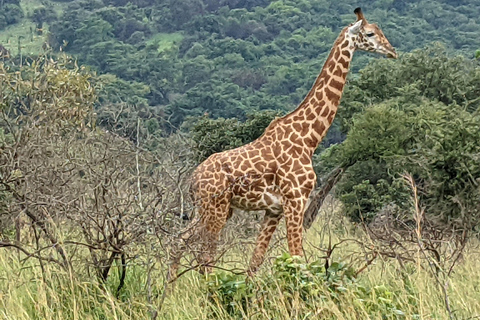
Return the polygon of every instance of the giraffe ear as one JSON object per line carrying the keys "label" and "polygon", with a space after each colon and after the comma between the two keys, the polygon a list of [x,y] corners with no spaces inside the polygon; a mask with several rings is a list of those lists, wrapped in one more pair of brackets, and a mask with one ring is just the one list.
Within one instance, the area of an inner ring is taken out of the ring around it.
{"label": "giraffe ear", "polygon": [[359,33],[361,28],[363,24],[363,20],[360,20],[356,22],[351,26],[350,26],[348,30],[350,34],[357,34]]}

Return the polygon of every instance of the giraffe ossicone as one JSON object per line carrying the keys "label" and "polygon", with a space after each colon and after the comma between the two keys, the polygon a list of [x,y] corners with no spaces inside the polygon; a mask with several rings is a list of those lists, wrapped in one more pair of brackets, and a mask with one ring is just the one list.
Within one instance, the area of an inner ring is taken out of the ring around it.
{"label": "giraffe ossicone", "polygon": [[[213,263],[218,236],[235,208],[248,211],[265,210],[265,215],[250,264],[249,271],[254,273],[262,263],[270,240],[281,218],[285,216],[289,253],[293,255],[303,255],[302,242],[302,226],[305,207],[310,194],[315,185],[316,175],[312,166],[312,155],[326,134],[336,115],[353,55],[356,50],[360,50],[380,53],[390,58],[396,58],[397,54],[378,26],[367,22],[360,8],[354,11],[358,19],[341,31],[323,67],[312,88],[299,106],[292,112],[271,122],[261,137],[250,143],[238,148],[214,154],[198,166],[192,177],[192,194],[196,209],[195,226],[191,228],[186,237],[193,236],[202,241],[203,252],[197,259],[200,265],[209,268]],[[170,275],[175,275],[182,254],[178,253],[173,256]]]}

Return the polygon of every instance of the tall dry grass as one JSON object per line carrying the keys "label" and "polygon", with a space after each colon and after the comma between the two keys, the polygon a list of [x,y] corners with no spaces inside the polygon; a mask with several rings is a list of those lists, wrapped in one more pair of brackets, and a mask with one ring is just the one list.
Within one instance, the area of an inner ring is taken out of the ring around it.
{"label": "tall dry grass", "polygon": [[[62,319],[198,319],[234,319],[219,306],[211,304],[206,293],[204,278],[195,272],[189,272],[178,280],[173,294],[167,296],[160,309],[165,268],[158,263],[148,279],[148,271],[141,265],[129,264],[125,287],[116,298],[115,293],[118,277],[112,276],[106,284],[98,283],[94,276],[82,275],[74,276],[54,265],[44,264],[43,269],[35,259],[27,259],[12,249],[0,249],[0,319]],[[361,286],[388,291],[388,296],[401,312],[397,319],[447,319],[452,316],[456,319],[480,319],[480,257],[477,240],[471,240],[461,262],[456,267],[450,278],[446,290],[451,309],[449,314],[445,304],[445,295],[429,268],[422,268],[424,261],[408,263],[402,267],[395,260],[378,257],[358,275],[357,280]],[[263,294],[268,300],[269,308],[263,309],[253,308],[244,312],[243,319],[356,319],[361,318],[382,319],[382,313],[367,308],[376,302],[375,294],[368,296],[372,301],[359,302],[355,292],[346,291],[339,299],[329,298],[326,291],[323,299],[314,299],[313,306],[306,309],[304,301],[294,296],[290,302],[277,287],[268,287],[269,292]],[[326,206],[319,220],[305,236],[305,259],[312,261],[324,257],[327,253],[322,249],[340,243],[330,256],[330,261],[342,261],[359,269],[368,261],[361,261],[362,249],[369,240],[365,234],[341,216],[335,203]],[[233,247],[222,259],[220,265],[228,269],[244,267],[251,251],[254,237],[253,232],[250,241],[244,239],[237,247]],[[250,280],[260,288],[264,277],[271,271],[273,258],[285,250],[285,228],[280,228],[275,236],[269,256],[257,277]],[[234,238],[236,226],[227,229],[225,239]]]}

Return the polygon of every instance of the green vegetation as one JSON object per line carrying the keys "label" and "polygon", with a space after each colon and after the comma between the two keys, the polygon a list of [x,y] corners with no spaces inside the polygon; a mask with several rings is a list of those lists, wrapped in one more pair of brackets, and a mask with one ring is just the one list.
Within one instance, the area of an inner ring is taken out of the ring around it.
{"label": "green vegetation", "polygon": [[149,39],[144,42],[149,46],[154,46],[158,47],[158,51],[160,52],[167,51],[173,48],[179,44],[183,39],[183,35],[180,33],[157,33]]}
{"label": "green vegetation", "polygon": [[[299,103],[313,82],[338,32],[353,20],[352,10],[358,4],[354,1],[336,3],[322,0],[310,1],[222,1],[196,0],[182,1],[181,5],[171,0],[153,4],[143,1],[68,1],[64,2],[23,0],[21,4],[25,15],[21,21],[0,34],[0,42],[16,56],[19,36],[27,54],[39,54],[48,31],[48,42],[55,52],[62,50],[78,58],[80,64],[89,66],[100,74],[112,74],[123,81],[143,84],[149,89],[131,96],[135,101],[143,100],[169,120],[159,122],[165,133],[180,127],[186,118],[202,116],[206,111],[212,117],[246,119],[246,115],[266,109],[290,111]],[[430,0],[394,2],[396,1],[371,1],[363,7],[369,19],[380,24],[393,45],[403,53],[441,40],[449,51],[471,57],[480,45],[478,20],[480,3],[473,1],[436,1]],[[364,54],[356,57],[352,70],[357,71],[367,64],[370,57]],[[43,24],[43,35],[36,35],[35,28]],[[331,132],[338,137],[338,129]]]}
{"label": "green vegetation", "polygon": [[194,148],[197,160],[200,162],[204,160],[209,156],[214,153],[238,147],[250,142],[261,136],[266,128],[274,118],[283,115],[279,112],[275,112],[270,110],[255,113],[247,116],[246,122],[241,122],[236,119],[211,119],[207,116],[197,119],[190,129],[191,133],[191,137],[195,143]]}

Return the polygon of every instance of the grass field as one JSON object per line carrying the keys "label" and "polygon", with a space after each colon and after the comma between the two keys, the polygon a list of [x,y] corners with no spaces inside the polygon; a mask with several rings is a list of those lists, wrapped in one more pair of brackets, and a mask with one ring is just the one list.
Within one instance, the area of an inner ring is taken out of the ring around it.
{"label": "grass field", "polygon": [[180,33],[158,33],[153,36],[153,37],[146,41],[147,45],[153,45],[153,44],[158,46],[158,51],[161,52],[170,49],[174,44],[178,44],[182,41],[183,37],[184,36]]}
{"label": "grass field", "polygon": [[[21,261],[24,257],[12,250],[0,249],[0,319],[150,319],[156,314],[156,319],[313,319],[445,319],[480,319],[480,256],[476,242],[471,242],[464,257],[449,280],[448,287],[438,285],[429,269],[418,268],[421,260],[401,269],[393,259],[378,259],[358,276],[356,285],[375,289],[367,298],[359,300],[355,292],[348,289],[338,298],[332,298],[327,288],[317,293],[317,298],[313,297],[307,310],[305,303],[296,297],[288,297],[276,287],[263,287],[264,278],[270,274],[273,260],[268,258],[257,277],[248,280],[250,284],[264,290],[262,294],[274,308],[247,308],[242,317],[233,317],[220,307],[209,303],[204,277],[195,272],[189,272],[178,280],[173,294],[167,295],[161,307],[165,266],[158,262],[149,281],[147,268],[140,263],[130,266],[125,287],[117,299],[114,294],[118,279],[117,275],[112,276],[106,286],[100,285],[94,277],[84,274],[73,276],[52,265],[45,265],[43,274],[39,263],[32,259]],[[364,235],[350,224],[339,217],[336,221],[322,219],[307,233],[305,247],[307,260],[311,261],[324,256],[318,247],[325,248],[328,242],[336,243],[341,239],[365,240]],[[252,248],[244,242],[228,252],[220,265],[226,268],[245,267]],[[352,245],[347,245],[334,252],[333,260],[349,263],[349,256],[359,248]],[[268,254],[273,258],[285,250],[284,230],[279,230],[274,240],[274,250]],[[395,316],[385,316],[382,307],[386,303],[399,310]],[[451,311],[449,316],[445,302],[445,295],[441,287],[446,288]],[[225,236],[235,238],[235,232]]]}
{"label": "grass field", "polygon": [[[0,31],[0,43],[9,50],[12,56],[17,56],[19,51],[19,43],[21,49],[22,55],[26,56],[33,55],[37,55],[41,53],[43,44],[45,43],[48,32],[48,25],[44,24],[42,35],[39,35],[35,32],[36,24],[29,19],[35,9],[42,6],[42,1],[38,0],[21,0],[20,4],[24,13],[24,18],[19,23],[9,26],[5,29]],[[63,11],[64,3],[51,2],[55,11],[59,14]]]}

